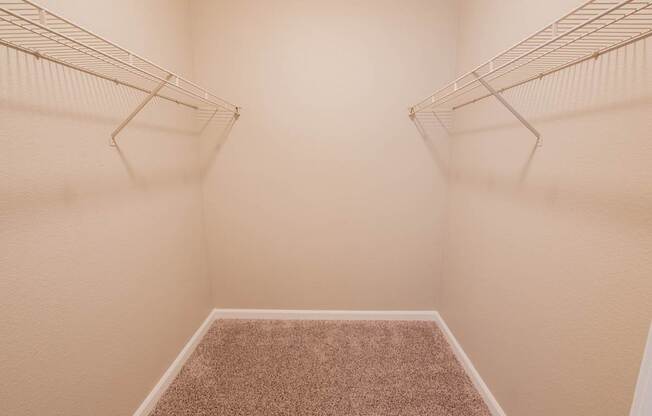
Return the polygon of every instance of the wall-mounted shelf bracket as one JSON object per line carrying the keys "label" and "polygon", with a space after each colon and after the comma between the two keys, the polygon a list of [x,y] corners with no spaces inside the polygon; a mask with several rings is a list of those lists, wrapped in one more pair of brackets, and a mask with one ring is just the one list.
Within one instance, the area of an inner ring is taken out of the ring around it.
{"label": "wall-mounted shelf bracket", "polygon": [[172,74],[169,74],[157,87],[148,94],[145,98],[132,112],[111,134],[110,145],[113,146],[117,146],[115,139],[116,137],[150,101],[154,98],[173,76]]}
{"label": "wall-mounted shelf bracket", "polygon": [[476,72],[472,72],[472,74],[487,90],[517,118],[526,128],[532,132],[537,139],[537,146],[541,146],[542,144],[541,136],[537,129],[522,116],[507,100],[486,81],[480,76]]}

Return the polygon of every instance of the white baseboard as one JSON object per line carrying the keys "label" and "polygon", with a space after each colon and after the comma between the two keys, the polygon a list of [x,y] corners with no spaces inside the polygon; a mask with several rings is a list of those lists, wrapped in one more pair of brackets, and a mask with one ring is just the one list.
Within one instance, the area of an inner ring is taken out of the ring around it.
{"label": "white baseboard", "polygon": [[504,412],[439,313],[435,311],[350,311],[328,310],[273,310],[251,309],[214,309],[191,338],[159,381],[154,388],[136,411],[133,416],[147,416],[154,408],[157,402],[174,379],[215,320],[220,319],[268,319],[291,320],[390,320],[433,321],[437,324],[448,341],[450,346],[489,408],[493,416],[506,416]]}
{"label": "white baseboard", "polygon": [[435,321],[448,340],[450,345],[458,360],[462,365],[478,391],[483,398],[493,416],[507,416],[474,366],[469,358],[439,313],[435,311]]}
{"label": "white baseboard", "polygon": [[151,413],[158,401],[173,381],[206,333],[211,326],[215,319],[215,310],[212,310],[208,316],[186,344],[155,386],[136,411],[134,412],[133,416],[146,416]]}
{"label": "white baseboard", "polygon": [[331,310],[280,310],[258,309],[216,309],[214,312],[217,319],[257,319],[300,320],[434,320],[435,311],[353,311]]}

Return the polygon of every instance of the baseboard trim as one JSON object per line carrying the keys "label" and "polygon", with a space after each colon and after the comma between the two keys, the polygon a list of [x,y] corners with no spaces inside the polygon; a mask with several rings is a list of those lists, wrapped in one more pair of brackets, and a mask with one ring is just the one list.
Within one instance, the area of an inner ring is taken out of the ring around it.
{"label": "baseboard trim", "polygon": [[435,311],[435,321],[447,339],[458,360],[462,365],[465,370],[472,381],[476,389],[483,398],[493,416],[507,416],[492,393],[476,369],[468,356],[463,349],[461,345],[457,340],[441,315]]}
{"label": "baseboard trim", "polygon": [[132,416],[146,416],[153,411],[156,404],[175,378],[211,326],[215,319],[215,310],[212,310],[208,316],[189,340],[164,374],[139,407]]}
{"label": "baseboard trim", "polygon": [[133,415],[134,416],[147,416],[154,408],[157,402],[172,382],[215,320],[220,319],[267,319],[290,320],[389,320],[434,321],[442,331],[453,351],[489,408],[493,416],[507,416],[504,412],[440,314],[435,311],[354,311],[332,310],[282,310],[260,309],[214,309],[187,343],[156,385]]}
{"label": "baseboard trim", "polygon": [[214,312],[216,319],[262,319],[295,320],[434,320],[435,315],[435,311],[355,311],[333,310],[283,310],[261,309],[216,309]]}

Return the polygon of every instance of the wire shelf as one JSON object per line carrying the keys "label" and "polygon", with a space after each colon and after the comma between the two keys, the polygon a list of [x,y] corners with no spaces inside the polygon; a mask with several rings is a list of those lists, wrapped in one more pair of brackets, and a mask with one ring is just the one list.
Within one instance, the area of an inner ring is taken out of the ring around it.
{"label": "wire shelf", "polygon": [[643,39],[652,35],[652,0],[590,0],[568,14],[517,44],[446,85],[410,109],[411,114],[437,110],[454,110],[495,95],[487,91],[485,83],[492,87],[495,93],[500,93],[588,60]]}
{"label": "wire shelf", "polygon": [[28,0],[0,0],[0,44],[49,61],[146,93],[149,97],[142,106],[154,96],[197,110],[198,119],[208,121],[218,112],[227,112],[237,117],[239,110],[236,106],[216,96],[205,89],[182,77],[79,26],[47,9]]}

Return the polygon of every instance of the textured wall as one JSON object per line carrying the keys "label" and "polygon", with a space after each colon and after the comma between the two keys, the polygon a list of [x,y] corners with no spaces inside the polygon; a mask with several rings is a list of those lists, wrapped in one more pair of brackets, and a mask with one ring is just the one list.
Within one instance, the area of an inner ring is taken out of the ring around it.
{"label": "textured wall", "polygon": [[[544,146],[533,152],[534,137],[492,98],[460,111],[455,121],[458,133],[453,137],[449,232],[439,306],[445,319],[509,415],[548,416],[625,416],[628,412],[652,311],[652,116],[652,42],[647,41],[507,93],[514,106],[522,110],[544,136]],[[538,29],[579,4],[576,0],[473,0],[462,3],[458,54],[460,70],[466,70]]]}
{"label": "textured wall", "polygon": [[209,142],[206,151],[204,194],[215,304],[219,307],[337,309],[433,309],[439,273],[446,180],[427,146],[407,116],[407,107],[439,83],[452,76],[456,27],[455,1],[348,1],[310,2],[291,0],[262,2],[198,1],[191,3],[197,78],[243,106],[243,115],[221,147]]}
{"label": "textured wall", "polygon": [[[51,415],[131,415],[205,317],[211,305],[202,237],[198,139],[192,135],[191,117],[182,109],[166,103],[153,103],[120,135],[121,153],[107,145],[110,133],[141,99],[143,95],[0,47],[0,279],[0,414],[16,416]],[[184,75],[191,71],[186,2],[169,0],[92,2],[61,0],[43,4]]]}

